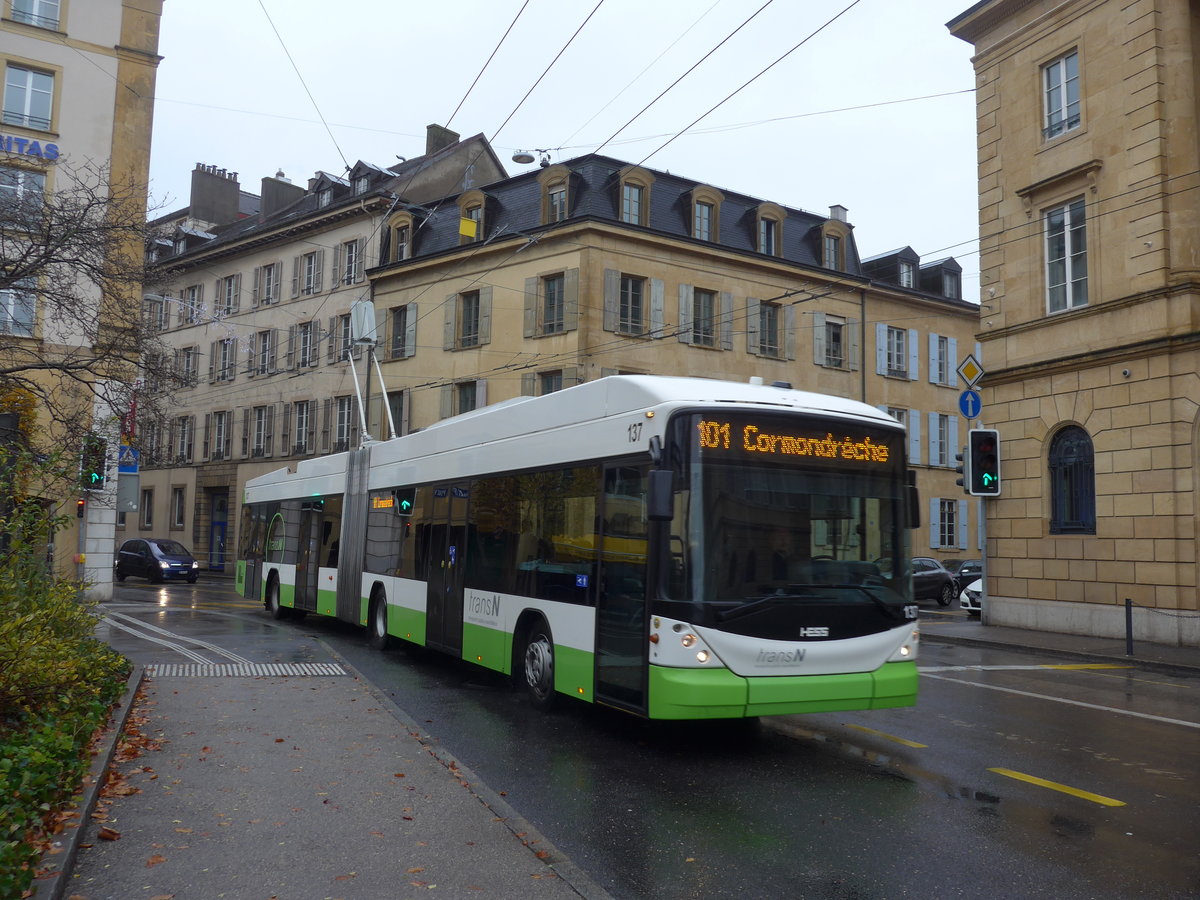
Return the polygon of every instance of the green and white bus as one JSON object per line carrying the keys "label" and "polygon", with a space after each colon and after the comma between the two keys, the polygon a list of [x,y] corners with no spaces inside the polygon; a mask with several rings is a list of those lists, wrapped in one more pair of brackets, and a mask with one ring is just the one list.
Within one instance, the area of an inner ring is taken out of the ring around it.
{"label": "green and white bus", "polygon": [[564,694],[655,719],[725,718],[912,705],[917,695],[917,615],[907,563],[918,503],[906,463],[904,429],[889,416],[863,403],[779,387],[679,377],[612,376],[540,397],[517,398],[456,416],[412,434],[308,461],[247,481],[240,534],[238,588],[277,618],[311,612],[366,626],[371,644],[381,649],[399,641],[438,650],[513,677],[542,709]]}

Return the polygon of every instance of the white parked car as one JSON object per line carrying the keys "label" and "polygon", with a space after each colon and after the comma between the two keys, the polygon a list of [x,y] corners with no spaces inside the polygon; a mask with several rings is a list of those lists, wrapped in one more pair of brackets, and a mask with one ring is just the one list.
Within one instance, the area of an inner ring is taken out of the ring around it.
{"label": "white parked car", "polygon": [[959,598],[960,608],[966,611],[973,616],[981,615],[983,589],[982,580],[978,578],[961,591]]}

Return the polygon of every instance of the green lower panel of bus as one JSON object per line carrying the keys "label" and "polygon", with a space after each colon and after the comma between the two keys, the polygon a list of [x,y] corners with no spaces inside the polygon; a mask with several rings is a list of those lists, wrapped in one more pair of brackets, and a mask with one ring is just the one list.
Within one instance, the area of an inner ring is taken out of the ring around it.
{"label": "green lower panel of bus", "polygon": [[246,560],[238,560],[236,564],[235,579],[235,587],[238,595],[244,597],[245,595],[246,565]]}
{"label": "green lower panel of bus", "polygon": [[336,591],[332,590],[318,589],[317,594],[317,613],[321,615],[332,616],[336,616]]}
{"label": "green lower panel of bus", "polygon": [[[469,623],[464,623],[463,632],[462,658],[504,674],[512,674],[511,664],[513,636],[505,632]],[[555,688],[559,692],[590,702],[594,694],[594,654],[556,643],[554,650]]]}
{"label": "green lower panel of bus", "polygon": [[[295,604],[295,586],[286,584],[280,583],[278,587],[279,593],[279,603],[281,607],[290,608],[294,608]],[[266,589],[264,585],[264,600]]]}
{"label": "green lower panel of bus", "polygon": [[389,609],[388,622],[388,630],[389,634],[422,646],[426,645],[426,625],[427,617],[425,612],[392,605]]}
{"label": "green lower panel of bus", "polygon": [[650,717],[657,719],[693,719],[775,715],[911,706],[915,703],[918,679],[915,662],[887,663],[875,672],[816,676],[783,676],[744,678],[724,669],[680,669],[651,666],[649,674]]}

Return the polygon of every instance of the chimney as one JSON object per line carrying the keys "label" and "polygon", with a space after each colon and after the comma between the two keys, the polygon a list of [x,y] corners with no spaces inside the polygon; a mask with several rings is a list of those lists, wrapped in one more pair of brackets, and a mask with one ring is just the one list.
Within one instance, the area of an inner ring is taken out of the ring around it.
{"label": "chimney", "polygon": [[848,209],[841,205],[832,205],[829,209],[829,218],[832,220],[842,222],[844,223],[848,221],[847,218]]}
{"label": "chimney", "polygon": [[261,183],[261,201],[260,220],[264,221],[279,211],[304,196],[305,192],[304,188],[293,183],[285,177],[283,171],[278,171],[275,177],[263,177]]}
{"label": "chimney", "polygon": [[240,187],[237,174],[215,166],[197,163],[191,175],[191,189],[189,213],[192,218],[213,225],[224,225],[235,221],[239,215]]}
{"label": "chimney", "polygon": [[427,128],[427,141],[425,154],[430,155],[458,142],[460,138],[459,134],[444,127],[436,124],[429,124]]}

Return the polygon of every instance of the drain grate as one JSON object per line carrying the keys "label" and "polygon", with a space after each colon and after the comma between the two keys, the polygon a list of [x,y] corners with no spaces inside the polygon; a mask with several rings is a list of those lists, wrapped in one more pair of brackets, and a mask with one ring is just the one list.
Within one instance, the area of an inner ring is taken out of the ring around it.
{"label": "drain grate", "polygon": [[147,664],[145,671],[150,677],[251,677],[274,676],[342,676],[347,673],[340,665],[333,663],[291,663],[269,664],[246,663],[238,664],[166,664]]}

